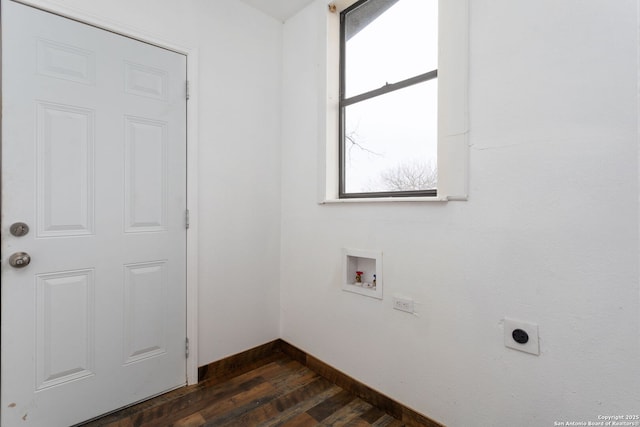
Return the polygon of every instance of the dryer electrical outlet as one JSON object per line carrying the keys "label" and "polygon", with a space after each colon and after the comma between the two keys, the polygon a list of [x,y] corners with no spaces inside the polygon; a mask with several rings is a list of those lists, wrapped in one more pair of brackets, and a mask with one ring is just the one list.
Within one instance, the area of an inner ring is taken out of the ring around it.
{"label": "dryer electrical outlet", "polygon": [[505,318],[503,323],[504,329],[504,344],[506,347],[532,354],[536,355],[540,354],[539,348],[538,325],[533,323],[520,321],[515,319]]}

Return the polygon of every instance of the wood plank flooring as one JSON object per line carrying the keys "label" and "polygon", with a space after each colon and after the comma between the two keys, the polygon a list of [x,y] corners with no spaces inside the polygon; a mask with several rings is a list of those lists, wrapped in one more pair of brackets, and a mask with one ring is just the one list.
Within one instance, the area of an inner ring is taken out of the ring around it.
{"label": "wood plank flooring", "polygon": [[250,371],[226,378],[219,377],[206,379],[193,386],[183,388],[81,425],[85,427],[185,427],[210,426],[282,426],[293,427],[322,426],[358,426],[399,427],[405,424],[322,377],[299,362],[278,351],[260,362]]}

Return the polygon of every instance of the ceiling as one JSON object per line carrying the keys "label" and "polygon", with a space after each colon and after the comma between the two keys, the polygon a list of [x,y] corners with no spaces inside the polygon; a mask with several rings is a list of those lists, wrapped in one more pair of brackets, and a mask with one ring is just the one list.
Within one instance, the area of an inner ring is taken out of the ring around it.
{"label": "ceiling", "polygon": [[245,3],[273,17],[278,20],[283,22],[294,15],[308,5],[314,1],[312,0],[240,0]]}

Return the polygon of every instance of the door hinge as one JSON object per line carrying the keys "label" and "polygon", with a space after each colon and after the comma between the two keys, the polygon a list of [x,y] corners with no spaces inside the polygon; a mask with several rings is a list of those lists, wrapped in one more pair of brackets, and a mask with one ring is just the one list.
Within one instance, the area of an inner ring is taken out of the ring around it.
{"label": "door hinge", "polygon": [[185,340],[185,357],[188,358],[189,358],[189,340],[188,336]]}
{"label": "door hinge", "polygon": [[188,79],[185,83],[186,97],[187,102],[190,98],[190,85]]}
{"label": "door hinge", "polygon": [[188,229],[189,229],[190,225],[190,213],[189,209],[186,209],[185,212],[185,228]]}

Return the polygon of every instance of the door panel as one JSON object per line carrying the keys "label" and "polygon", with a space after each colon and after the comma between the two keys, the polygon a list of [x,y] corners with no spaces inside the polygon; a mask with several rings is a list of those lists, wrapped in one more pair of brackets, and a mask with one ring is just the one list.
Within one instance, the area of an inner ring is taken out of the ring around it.
{"label": "door panel", "polygon": [[166,353],[167,331],[167,326],[165,322],[167,309],[166,304],[166,271],[167,265],[166,261],[158,261],[125,266],[125,329],[124,338],[125,358],[124,363],[128,364],[151,357],[155,357]]}
{"label": "door panel", "polygon": [[38,237],[58,237],[94,234],[94,174],[94,146],[95,142],[94,111],[66,105],[38,102],[36,122],[36,149],[37,203],[36,210],[38,214],[37,223]]}
{"label": "door panel", "polygon": [[155,121],[138,117],[126,117],[125,129],[126,135],[125,144],[125,231],[131,233],[149,231],[166,231],[167,190],[166,186],[167,172],[167,140],[166,135],[167,123],[160,121]]}
{"label": "door panel", "polygon": [[[1,426],[68,426],[186,384],[185,340],[186,336],[186,235],[184,216],[186,205],[186,58],[180,54],[117,35],[7,0],[2,2],[2,309]],[[9,255],[23,251],[29,253],[32,262],[22,269],[9,266]],[[27,223],[32,231],[19,238],[8,234],[9,225],[19,221]]]}
{"label": "door panel", "polygon": [[36,280],[36,313],[37,319],[36,348],[41,349],[36,355],[37,382],[36,389],[41,390],[83,377],[94,375],[94,343],[93,320],[95,316],[94,303],[94,270],[81,270],[58,273],[37,275]]}

